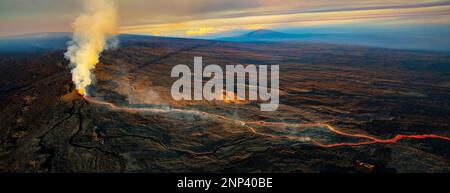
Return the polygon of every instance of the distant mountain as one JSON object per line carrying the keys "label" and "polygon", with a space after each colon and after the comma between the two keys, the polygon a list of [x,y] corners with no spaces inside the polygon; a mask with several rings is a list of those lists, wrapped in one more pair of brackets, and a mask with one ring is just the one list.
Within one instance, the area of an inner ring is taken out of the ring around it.
{"label": "distant mountain", "polygon": [[[309,33],[295,34],[279,32],[265,29],[262,29],[250,32],[238,36],[215,39],[220,41],[243,42],[303,42],[326,43],[334,44],[357,45],[373,47],[412,50],[427,51],[450,52],[450,39],[437,36],[405,36],[401,34],[384,34],[340,33]],[[0,54],[27,53],[43,53],[51,51],[56,51],[65,50],[67,46],[67,42],[71,40],[71,33],[37,33],[18,36],[0,37]],[[175,41],[180,38],[150,36],[144,35],[121,34],[117,36],[121,45],[125,46],[129,43],[135,44],[139,42],[145,44],[146,40],[152,39],[152,41],[171,39]]]}
{"label": "distant mountain", "polygon": [[405,36],[401,34],[378,34],[356,33],[310,33],[294,34],[286,33],[263,29],[253,31],[242,35],[217,39],[221,41],[242,42],[291,42],[295,41],[300,42],[306,42],[329,43],[334,44],[357,45],[374,47],[399,49],[433,51],[450,52],[450,40],[444,39],[440,37],[427,36]]}
{"label": "distant mountain", "polygon": [[0,38],[0,53],[41,53],[45,52],[58,50],[66,48],[67,43],[70,39],[71,33],[37,33],[35,34],[29,34],[25,35],[4,37]]}
{"label": "distant mountain", "polygon": [[300,35],[296,34],[291,34],[273,31],[271,30],[261,29],[259,30],[253,31],[239,36],[233,37],[228,37],[219,39],[219,40],[230,41],[242,42],[261,41],[279,41],[291,39],[296,39],[301,38]]}
{"label": "distant mountain", "polygon": [[326,42],[331,39],[341,39],[350,36],[349,34],[325,34],[311,33],[295,34],[279,32],[271,30],[263,29],[258,30],[254,31],[238,36],[232,37],[228,37],[217,39],[222,41],[245,42],[262,42],[266,41],[272,42],[295,41],[307,41],[322,42]]}
{"label": "distant mountain", "polygon": [[294,38],[298,38],[298,35],[294,34],[290,34],[286,33],[278,32],[270,30],[261,29],[243,35],[238,38],[258,39],[275,39]]}
{"label": "distant mountain", "polygon": [[[66,33],[62,32],[55,33],[49,32],[51,33],[39,33],[29,34],[14,36],[0,37],[0,54],[21,54],[25,53],[30,54],[36,54],[49,52],[54,51],[58,51],[65,50],[69,41],[70,41],[72,37],[72,33]],[[134,41],[141,41],[149,38],[152,36],[136,35],[130,35],[122,34],[117,36],[121,42]]]}

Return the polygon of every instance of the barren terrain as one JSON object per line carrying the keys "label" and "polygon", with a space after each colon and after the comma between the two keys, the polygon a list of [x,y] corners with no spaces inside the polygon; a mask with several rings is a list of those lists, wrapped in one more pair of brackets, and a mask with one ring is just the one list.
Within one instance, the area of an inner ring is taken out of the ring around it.
{"label": "barren terrain", "polygon": [[[395,50],[350,46],[307,43],[235,43],[216,41],[131,36],[122,37],[120,48],[105,52],[95,71],[96,83],[91,89],[90,101],[75,94],[71,81],[70,68],[63,56],[64,50],[45,53],[21,55],[8,54],[0,56],[0,171],[5,172],[450,172],[449,156],[450,141],[436,138],[417,139],[405,138],[397,141],[356,145],[369,139],[343,134],[359,134],[380,139],[391,139],[399,135],[435,135],[450,138],[450,55],[442,53]],[[280,64],[280,109],[274,112],[260,112],[258,102],[243,101],[239,102],[175,101],[170,98],[170,87],[176,79],[170,78],[171,68],[178,64],[193,65],[193,56],[202,56],[205,64]],[[184,111],[136,111],[132,109],[180,109]],[[103,101],[115,105],[116,109],[94,102]],[[326,126],[344,133],[339,134]]]}

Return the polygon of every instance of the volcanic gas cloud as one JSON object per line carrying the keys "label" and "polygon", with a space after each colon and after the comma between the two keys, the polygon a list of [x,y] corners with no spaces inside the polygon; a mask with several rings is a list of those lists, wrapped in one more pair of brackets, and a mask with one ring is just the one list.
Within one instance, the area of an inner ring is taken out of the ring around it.
{"label": "volcanic gas cloud", "polygon": [[92,72],[99,60],[100,55],[102,51],[114,45],[114,36],[117,31],[117,8],[112,0],[83,0],[84,9],[84,13],[77,18],[72,24],[73,30],[73,36],[65,54],[66,59],[70,60],[72,71],[72,79],[78,92],[82,95],[86,95],[86,89],[90,84],[91,86],[94,76]]}

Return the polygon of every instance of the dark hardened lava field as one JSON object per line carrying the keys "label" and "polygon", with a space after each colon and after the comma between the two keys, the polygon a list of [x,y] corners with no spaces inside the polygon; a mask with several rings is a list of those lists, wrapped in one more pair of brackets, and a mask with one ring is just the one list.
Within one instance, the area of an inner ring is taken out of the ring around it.
{"label": "dark hardened lava field", "polygon": [[[120,48],[105,52],[95,71],[96,83],[91,92],[94,98],[113,103],[119,106],[146,107],[170,107],[184,109],[194,109],[243,121],[260,121],[286,123],[327,123],[348,133],[359,133],[385,139],[394,137],[398,134],[433,134],[450,137],[450,55],[441,53],[393,50],[352,46],[304,43],[233,43],[216,41],[130,36],[122,38]],[[321,147],[307,141],[293,140],[252,133],[245,126],[226,121],[188,114],[113,111],[107,107],[90,103],[73,92],[70,70],[61,50],[34,54],[0,54],[0,171],[5,172],[449,172],[449,141],[438,139],[402,139],[396,143],[374,144],[358,146]],[[248,101],[233,103],[198,101],[175,102],[170,98],[170,88],[175,79],[170,78],[171,67],[178,64],[192,65],[194,56],[202,56],[205,64],[280,64],[280,109],[275,112],[260,112],[257,103]],[[257,127],[258,132],[267,134],[305,136],[327,143],[336,143],[354,140],[328,132],[322,128],[303,129],[265,125]]]}

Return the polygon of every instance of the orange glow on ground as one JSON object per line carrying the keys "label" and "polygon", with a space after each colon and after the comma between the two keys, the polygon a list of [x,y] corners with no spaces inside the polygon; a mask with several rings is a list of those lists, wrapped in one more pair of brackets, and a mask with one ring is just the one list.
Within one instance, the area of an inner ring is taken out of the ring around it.
{"label": "orange glow on ground", "polygon": [[84,96],[85,96],[85,92],[84,89],[78,89],[76,90],[79,95]]}
{"label": "orange glow on ground", "polygon": [[334,133],[340,135],[355,138],[365,139],[368,141],[358,142],[343,143],[327,144],[323,144],[319,142],[312,140],[313,143],[320,146],[329,148],[343,146],[357,146],[373,144],[378,143],[396,143],[400,140],[405,139],[428,139],[426,138],[440,139],[450,141],[450,137],[441,136],[433,134],[427,134],[407,135],[401,134],[397,135],[393,138],[387,139],[380,139],[366,134],[350,133],[344,132],[337,129],[333,126],[329,124],[325,123],[298,124],[280,123],[275,123],[259,121],[257,122],[246,122],[249,124],[261,125],[284,126],[310,127],[321,127],[325,128]]}
{"label": "orange glow on ground", "polygon": [[[396,143],[403,139],[438,139],[450,141],[450,137],[443,136],[432,134],[425,134],[407,135],[401,134],[389,139],[381,139],[366,134],[356,133],[349,133],[342,131],[327,123],[305,123],[301,124],[276,122],[252,121],[242,121],[215,114],[211,114],[206,112],[195,110],[171,109],[149,108],[143,108],[121,107],[105,101],[100,101],[85,95],[82,97],[87,101],[92,104],[109,107],[112,110],[120,111],[143,112],[168,113],[187,113],[205,116],[231,122],[231,123],[246,127],[252,133],[266,137],[302,141],[311,141],[312,143],[321,147],[330,148],[345,146],[359,146],[380,143]],[[363,139],[367,141],[357,142],[324,144],[314,140],[304,137],[289,135],[277,135],[258,132],[257,128],[249,126],[250,125],[282,127],[280,126],[301,127],[322,127],[338,135],[354,138]]]}
{"label": "orange glow on ground", "polygon": [[225,90],[223,90],[223,102],[228,103],[239,104],[244,102],[243,100],[239,100],[237,99],[237,95],[233,92]]}

